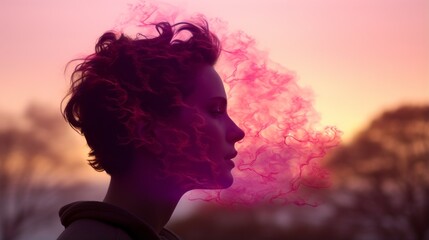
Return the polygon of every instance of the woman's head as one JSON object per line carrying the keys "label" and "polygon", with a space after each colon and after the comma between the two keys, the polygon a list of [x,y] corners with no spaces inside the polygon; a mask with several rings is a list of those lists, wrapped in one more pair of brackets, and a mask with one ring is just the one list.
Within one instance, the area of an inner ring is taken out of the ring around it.
{"label": "woman's head", "polygon": [[[111,32],[104,33],[96,44],[95,53],[85,59],[74,69],[68,101],[64,109],[64,116],[70,124],[84,135],[91,150],[89,163],[98,171],[105,171],[110,174],[119,174],[127,169],[133,160],[137,149],[149,155],[164,155],[167,147],[171,156],[186,152],[190,144],[195,144],[205,151],[210,143],[199,133],[207,122],[199,112],[188,119],[187,129],[182,128],[177,124],[171,124],[188,109],[196,109],[187,99],[198,90],[201,73],[214,71],[212,67],[216,62],[220,53],[219,41],[209,30],[207,24],[197,25],[184,22],[173,25],[163,22],[155,25],[159,35],[153,38],[147,38],[141,35],[134,40],[122,34],[118,36]],[[169,142],[160,141],[155,130],[162,128],[169,133]],[[235,125],[234,131],[239,135],[236,139],[240,140],[243,134]],[[197,153],[194,157],[201,158]]]}

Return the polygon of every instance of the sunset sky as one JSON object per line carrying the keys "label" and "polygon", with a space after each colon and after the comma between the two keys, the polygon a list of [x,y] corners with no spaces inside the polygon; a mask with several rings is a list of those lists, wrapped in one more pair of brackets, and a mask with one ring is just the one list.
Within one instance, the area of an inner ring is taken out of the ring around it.
{"label": "sunset sky", "polygon": [[[231,29],[241,29],[256,38],[261,49],[269,51],[272,60],[290,70],[299,80],[301,86],[311,88],[315,96],[315,108],[320,112],[322,125],[335,125],[344,132],[344,140],[349,139],[371,119],[385,109],[407,103],[416,104],[429,103],[429,0],[267,0],[263,1],[221,0],[214,1],[202,0],[172,0],[168,3],[178,4],[189,12],[199,12],[211,17],[218,17],[228,22]],[[0,5],[0,23],[2,31],[0,42],[0,113],[21,113],[30,101],[37,101],[59,109],[59,103],[65,92],[68,82],[64,77],[63,71],[67,61],[91,52],[96,39],[105,31],[111,29],[122,14],[126,13],[128,4],[138,2],[129,0],[93,0],[89,1],[79,0],[68,1],[56,0],[1,0]]]}

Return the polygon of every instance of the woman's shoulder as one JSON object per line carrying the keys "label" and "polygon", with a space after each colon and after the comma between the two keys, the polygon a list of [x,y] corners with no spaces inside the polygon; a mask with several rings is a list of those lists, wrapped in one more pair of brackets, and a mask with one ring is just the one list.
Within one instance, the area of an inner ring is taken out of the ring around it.
{"label": "woman's shoulder", "polygon": [[165,229],[161,232],[160,236],[154,232],[152,228],[146,224],[141,220],[132,214],[116,206],[103,202],[88,201],[84,202],[75,202],[62,207],[59,212],[62,225],[64,225],[65,229],[63,233],[59,236],[58,240],[87,239],[95,240],[99,239],[114,240],[150,239],[155,240],[163,239],[174,240],[180,239],[176,235]]}
{"label": "woman's shoulder", "polygon": [[103,222],[91,219],[80,219],[73,222],[69,225],[66,228],[58,238],[57,240],[95,240],[99,239],[108,240],[132,240],[132,238],[124,231],[120,228],[114,226]]}

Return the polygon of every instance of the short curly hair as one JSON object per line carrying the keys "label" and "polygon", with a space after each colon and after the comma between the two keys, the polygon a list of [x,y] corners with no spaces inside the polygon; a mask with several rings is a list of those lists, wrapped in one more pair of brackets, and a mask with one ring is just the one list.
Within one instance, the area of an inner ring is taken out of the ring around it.
{"label": "short curly hair", "polygon": [[[193,92],[194,76],[203,65],[214,65],[219,57],[221,49],[219,41],[215,35],[209,31],[207,21],[200,24],[182,22],[172,25],[167,22],[161,22],[154,25],[158,33],[157,37],[149,38],[141,34],[133,39],[123,34],[116,34],[112,32],[106,32],[99,39],[95,47],[95,52],[83,59],[77,59],[83,61],[76,66],[71,76],[71,86],[68,94],[63,101],[67,101],[62,113],[71,126],[85,136],[87,143],[90,148],[88,163],[97,171],[105,171],[111,175],[122,171],[128,167],[136,148],[145,149],[149,152],[156,152],[156,140],[153,135],[152,129],[154,122],[161,122],[171,117],[183,103],[183,99]],[[183,35],[189,36],[183,39]]]}

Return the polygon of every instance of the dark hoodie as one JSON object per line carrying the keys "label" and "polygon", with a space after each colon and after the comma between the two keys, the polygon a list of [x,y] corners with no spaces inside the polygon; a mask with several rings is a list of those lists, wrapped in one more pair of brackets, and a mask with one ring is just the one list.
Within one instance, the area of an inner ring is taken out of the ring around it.
{"label": "dark hoodie", "polygon": [[88,201],[86,202],[75,202],[62,207],[59,212],[61,222],[66,228],[57,240],[133,240],[180,240],[177,236],[164,228],[159,235],[148,225],[140,219],[132,214],[120,208],[110,204],[102,202]]}

